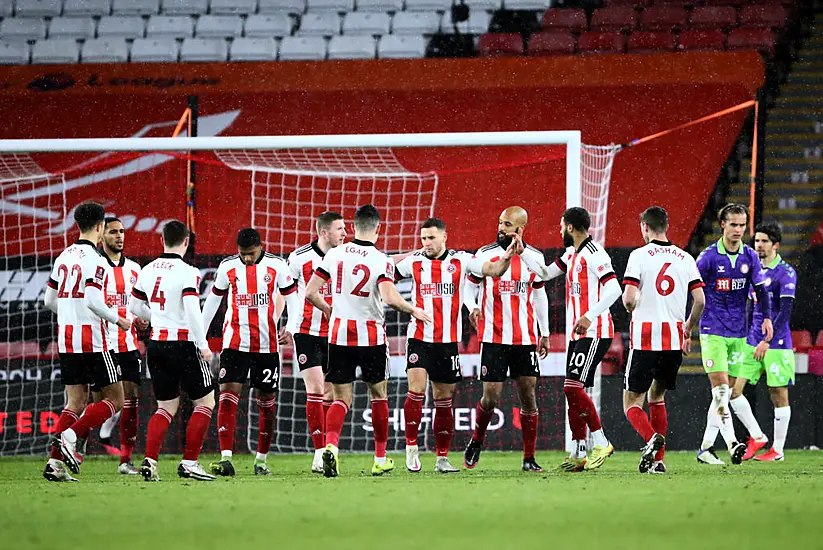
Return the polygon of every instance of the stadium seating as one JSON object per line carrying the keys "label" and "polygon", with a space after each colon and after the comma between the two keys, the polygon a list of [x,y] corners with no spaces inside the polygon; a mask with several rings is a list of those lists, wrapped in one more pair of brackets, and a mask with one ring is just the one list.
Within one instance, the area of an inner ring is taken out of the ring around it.
{"label": "stadium seating", "polygon": [[261,14],[286,13],[292,15],[298,15],[304,13],[306,9],[306,0],[259,0],[258,13]]}
{"label": "stadium seating", "polygon": [[670,52],[676,51],[676,39],[674,33],[669,31],[650,32],[644,31],[636,31],[629,36],[628,45],[628,51],[636,53],[647,53]]}
{"label": "stadium seating", "polygon": [[727,41],[727,50],[757,50],[765,57],[770,57],[774,55],[775,51],[775,40],[773,32],[769,29],[745,29],[739,28],[731,31],[728,36]]}
{"label": "stadium seating", "polygon": [[195,23],[193,18],[185,16],[175,16],[155,15],[150,17],[147,25],[146,32],[146,37],[169,37],[179,39],[185,38],[193,36]]}
{"label": "stadium seating", "polygon": [[321,60],[326,58],[327,49],[326,40],[320,36],[295,36],[283,38],[280,45],[279,60]]}
{"label": "stadium seating", "polygon": [[322,12],[318,13],[308,13],[302,17],[298,35],[306,37],[311,36],[332,36],[340,33],[341,25],[340,17],[337,13],[331,12]]}
{"label": "stadium seating", "polygon": [[578,40],[578,52],[586,54],[592,54],[597,53],[601,54],[610,53],[624,53],[626,46],[626,40],[624,35],[619,32],[614,31],[610,32],[601,32],[589,31],[581,34]]}
{"label": "stadium seating", "polygon": [[572,34],[563,32],[551,32],[545,31],[533,34],[529,40],[528,49],[528,55],[533,56],[567,55],[574,54],[576,47],[576,43],[575,38]]}
{"label": "stadium seating", "polygon": [[30,47],[25,41],[21,41],[6,41],[0,42],[0,64],[6,65],[23,64],[29,63],[30,59]]}
{"label": "stadium seating", "polygon": [[[244,36],[248,38],[260,38],[281,37],[291,35],[293,27],[293,21],[291,17],[285,13],[277,13],[275,14],[254,14],[247,17],[244,26]],[[237,37],[235,41],[240,40]]]}
{"label": "stadium seating", "polygon": [[164,37],[166,38],[139,38],[133,41],[131,52],[131,62],[174,62],[178,60],[179,56],[179,46],[177,41],[173,38]]}
{"label": "stadium seating", "polygon": [[643,11],[641,15],[640,24],[640,28],[645,31],[678,31],[686,27],[687,17],[686,10],[681,7],[680,6],[653,6]]}
{"label": "stadium seating", "polygon": [[33,46],[32,51],[32,64],[63,64],[78,63],[80,54],[78,43],[76,40],[68,38],[56,38],[54,39],[37,41]]}
{"label": "stadium seating", "polygon": [[63,9],[63,15],[67,17],[90,16],[104,16],[110,14],[111,10],[111,0],[64,0]]}
{"label": "stadium seating", "polygon": [[804,330],[800,330],[798,331],[792,331],[792,341],[794,350],[800,352],[804,352],[808,350],[813,344],[811,335],[808,331]]}
{"label": "stadium seating", "polygon": [[43,19],[25,18],[5,18],[0,25],[0,38],[7,40],[35,40],[45,38],[46,34],[46,23]]}
{"label": "stadium seating", "polygon": [[622,32],[629,32],[637,28],[638,17],[637,13],[632,7],[624,6],[625,7],[603,8],[594,10],[591,22],[591,30],[603,32],[615,31]]}
{"label": "stadium seating", "polygon": [[93,18],[89,17],[56,17],[51,20],[48,31],[48,35],[50,39],[55,38],[90,39],[95,37],[95,22]]}
{"label": "stadium seating", "polygon": [[160,13],[160,4],[159,0],[112,0],[112,14],[117,15],[133,15],[146,16]]}
{"label": "stadium seating", "polygon": [[354,12],[346,15],[343,21],[342,31],[344,35],[380,35],[389,34],[390,28],[390,17],[388,13],[370,13]]}
{"label": "stadium seating", "polygon": [[241,36],[243,31],[243,20],[240,16],[234,15],[202,15],[197,21],[195,31],[196,36],[202,38],[233,38],[236,36]]}
{"label": "stadium seating", "polygon": [[821,330],[817,335],[814,344],[815,347],[823,348],[823,330]]}
{"label": "stadium seating", "polygon": [[209,7],[208,0],[162,0],[162,10],[165,15],[199,15],[207,13]]}
{"label": "stadium seating", "polygon": [[546,31],[567,31],[575,33],[579,33],[588,30],[588,21],[585,11],[581,9],[565,9],[563,10],[547,10],[544,14],[542,20],[542,29]]}
{"label": "stadium seating", "polygon": [[183,42],[180,52],[180,60],[186,62],[207,62],[226,61],[228,57],[228,46],[226,41],[218,38],[186,38]]}
{"label": "stadium seating", "polygon": [[116,38],[97,38],[99,39],[86,40],[82,47],[81,60],[82,63],[120,63],[127,62],[129,58],[128,46],[124,39]]}
{"label": "stadium seating", "polygon": [[229,53],[229,61],[271,61],[277,59],[277,41],[270,37],[244,38],[240,37],[233,40],[230,46]]}
{"label": "stadium seating", "polygon": [[751,5],[743,7],[740,13],[739,20],[741,27],[748,28],[769,28],[776,29],[783,28],[786,24],[786,11],[781,5],[775,4],[763,4],[759,5]]}
{"label": "stadium seating", "polygon": [[426,39],[422,36],[417,35],[413,36],[389,35],[382,37],[378,44],[378,58],[421,58],[425,56],[426,50]]}
{"label": "stadium seating", "polygon": [[399,35],[433,34],[439,31],[440,27],[440,21],[442,16],[436,12],[399,12],[394,15],[392,23],[392,33]]}
{"label": "stadium seating", "polygon": [[210,0],[210,13],[216,15],[246,15],[254,13],[257,7],[257,0]]}
{"label": "stadium seating", "polygon": [[356,36],[345,35],[332,37],[328,46],[328,59],[373,59],[376,55],[376,42],[373,36]]}
{"label": "stadium seating", "polygon": [[62,0],[16,0],[16,15],[19,17],[54,17],[59,15],[62,11]]}
{"label": "stadium seating", "polygon": [[723,50],[725,46],[725,34],[720,30],[687,30],[680,33],[678,49],[684,51],[710,51]]}
{"label": "stadium seating", "polygon": [[524,42],[521,34],[511,33],[497,33],[495,34],[486,34],[480,37],[477,48],[479,57],[501,57],[522,56],[524,53]]}
{"label": "stadium seating", "polygon": [[108,37],[121,37],[125,39],[131,39],[140,38],[145,35],[145,21],[140,16],[105,16],[100,19],[98,25],[97,34],[99,38]]}
{"label": "stadium seating", "polygon": [[733,7],[727,6],[699,6],[694,8],[690,15],[689,22],[690,29],[721,29],[726,30],[736,25],[737,21],[737,12]]}

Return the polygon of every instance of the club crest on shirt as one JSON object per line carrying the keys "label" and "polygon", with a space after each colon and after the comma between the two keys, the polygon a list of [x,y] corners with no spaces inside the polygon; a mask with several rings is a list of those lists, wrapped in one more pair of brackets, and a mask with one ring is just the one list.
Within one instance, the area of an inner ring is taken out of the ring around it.
{"label": "club crest on shirt", "polygon": [[452,273],[456,271],[456,267],[452,264],[450,264],[447,269],[448,272],[451,273]]}
{"label": "club crest on shirt", "polygon": [[130,278],[130,282],[133,286],[136,283],[137,279],[133,274]]}
{"label": "club crest on shirt", "polygon": [[225,368],[221,368],[219,372],[219,379],[223,379],[224,378],[226,374],[226,370]]}
{"label": "club crest on shirt", "polygon": [[267,274],[263,277],[264,282],[267,284],[271,282],[272,280],[272,279],[271,275]]}
{"label": "club crest on shirt", "polygon": [[419,357],[416,353],[412,353],[409,357],[409,363],[417,363],[419,359]]}
{"label": "club crest on shirt", "polygon": [[483,375],[483,376],[487,375],[488,371],[487,367],[484,365],[482,366],[481,367],[481,375]]}
{"label": "club crest on shirt", "polygon": [[299,364],[303,365],[304,364],[307,362],[307,355],[305,354],[299,354],[298,359]]}
{"label": "club crest on shirt", "polygon": [[740,269],[741,273],[746,274],[749,272],[749,265],[744,263],[744,264],[741,265]]}
{"label": "club crest on shirt", "polygon": [[583,266],[582,265],[578,263],[575,268],[576,273],[578,273],[582,272],[583,268]]}
{"label": "club crest on shirt", "polygon": [[764,281],[764,286],[768,286],[771,285],[772,281],[770,277],[767,277]]}

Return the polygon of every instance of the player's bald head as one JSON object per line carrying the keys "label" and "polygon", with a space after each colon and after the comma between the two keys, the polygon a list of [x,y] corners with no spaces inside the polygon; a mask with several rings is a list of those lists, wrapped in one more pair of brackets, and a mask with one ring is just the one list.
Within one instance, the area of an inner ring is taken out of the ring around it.
{"label": "player's bald head", "polygon": [[502,211],[500,218],[509,222],[516,227],[524,227],[527,223],[528,219],[528,215],[525,209],[519,206],[511,206]]}

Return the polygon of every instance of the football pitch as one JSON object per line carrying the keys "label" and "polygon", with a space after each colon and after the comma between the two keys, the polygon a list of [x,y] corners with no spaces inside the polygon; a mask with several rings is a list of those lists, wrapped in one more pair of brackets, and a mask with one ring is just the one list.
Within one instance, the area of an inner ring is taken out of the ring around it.
{"label": "football pitch", "polygon": [[[447,475],[433,473],[434,455],[423,454],[424,472],[410,475],[405,469],[403,456],[394,454],[395,472],[378,478],[370,476],[371,455],[340,454],[341,477],[332,480],[308,473],[310,455],[270,456],[269,465],[275,475],[265,478],[251,476],[252,455],[235,456],[236,477],[208,483],[178,479],[176,472],[178,457],[161,457],[159,484],[116,474],[116,460],[90,457],[82,467],[80,483],[48,483],[40,476],[46,458],[0,458],[0,537],[8,550],[97,548],[196,549],[379,549],[422,548],[452,549],[647,548],[820,548],[823,544],[823,453],[791,450],[783,463],[746,463],[741,466],[714,467],[696,464],[693,453],[668,453],[668,475],[642,475],[636,472],[639,453],[618,452],[598,471],[569,474],[548,470],[563,460],[562,452],[542,452],[535,458],[548,471],[535,475],[519,471],[520,453],[485,452],[476,470]],[[452,460],[456,465],[462,455],[453,451]],[[204,466],[215,456],[205,456],[200,458]]]}

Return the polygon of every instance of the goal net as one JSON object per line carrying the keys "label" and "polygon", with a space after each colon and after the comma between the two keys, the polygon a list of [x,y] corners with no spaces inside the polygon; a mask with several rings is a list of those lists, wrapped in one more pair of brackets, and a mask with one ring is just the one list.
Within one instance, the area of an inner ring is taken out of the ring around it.
{"label": "goal net", "polygon": [[[156,237],[166,218],[186,219],[182,198],[190,171],[197,173],[197,254],[193,259],[203,274],[202,296],[209,292],[220,257],[235,253],[233,239],[223,242],[217,251],[202,252],[203,235],[215,230],[209,216],[230,205],[204,199],[208,191],[244,182],[247,200],[233,226],[222,232],[227,235],[246,225],[260,230],[268,250],[283,257],[314,238],[314,219],[323,211],[334,210],[350,220],[359,204],[374,203],[384,219],[379,247],[389,253],[419,249],[419,226],[432,214],[448,221],[463,207],[453,201],[448,186],[492,175],[488,181],[504,180],[514,174],[537,178],[548,172],[566,172],[562,206],[583,205],[592,215],[592,233],[595,240],[604,241],[611,169],[618,147],[580,145],[578,132],[552,133],[546,142],[511,144],[503,149],[540,145],[514,157],[497,156],[487,148],[492,161],[459,166],[438,157],[437,143],[414,142],[382,145],[385,139],[359,146],[334,146],[336,140],[314,147],[298,147],[294,138],[278,138],[277,147],[259,145],[260,138],[243,138],[247,147],[240,149],[233,138],[178,138],[186,147],[163,138],[135,140],[92,158],[64,142],[90,140],[62,140],[62,151],[74,154],[70,166],[51,166],[53,153],[6,154],[0,141],[3,232],[5,239],[4,270],[0,276],[1,329],[0,396],[5,395],[0,455],[43,453],[50,429],[65,401],[54,342],[55,317],[42,307],[42,294],[53,258],[77,236],[69,218],[80,200],[75,190],[105,181],[108,189],[139,186],[152,196],[134,198],[170,206],[155,208],[160,214],[144,217],[125,214],[119,203],[106,212],[120,216],[127,230],[126,254],[144,264],[158,254]],[[285,349],[277,411],[277,427],[272,452],[304,452],[312,450],[305,419],[305,391],[289,349]],[[405,380],[405,335],[408,318],[388,310],[387,328],[392,356],[389,385],[390,429],[389,449],[402,449],[405,443],[403,408],[407,387]],[[465,444],[473,428],[474,408],[481,393],[476,336],[469,326],[461,348],[464,378],[455,395],[455,449]],[[544,376],[538,385],[541,422],[538,449],[562,449],[566,438],[562,376]],[[520,449],[517,391],[507,384],[500,407],[491,423],[487,448]],[[373,447],[367,386],[357,382],[352,410],[341,438],[341,449],[368,451]],[[236,439],[257,450],[257,403],[247,394],[241,399]],[[551,324],[556,333],[564,327],[563,280],[550,284]],[[142,451],[144,427],[154,405],[149,381],[144,383],[140,404],[141,417],[137,451]],[[431,393],[427,392],[419,443],[425,448],[433,448]],[[179,450],[185,426],[179,419],[171,428],[166,447],[170,453]],[[483,134],[468,134],[467,148],[501,146]],[[492,240],[498,212],[478,220],[488,237],[474,248]],[[555,364],[546,374],[561,374],[566,337],[553,350]],[[516,202],[529,206],[536,183],[525,180]],[[98,191],[81,196],[107,204],[115,201]],[[118,140],[108,140],[90,151],[105,151]],[[188,168],[183,148],[193,151],[193,169]],[[217,450],[214,433],[207,440],[206,450]],[[494,189],[477,188],[492,203]],[[398,289],[408,298],[411,285],[401,282]],[[213,323],[210,337],[219,337],[219,322]],[[153,246],[130,246],[140,238]],[[539,231],[552,233],[557,221]],[[577,143],[566,138],[575,133]]]}

